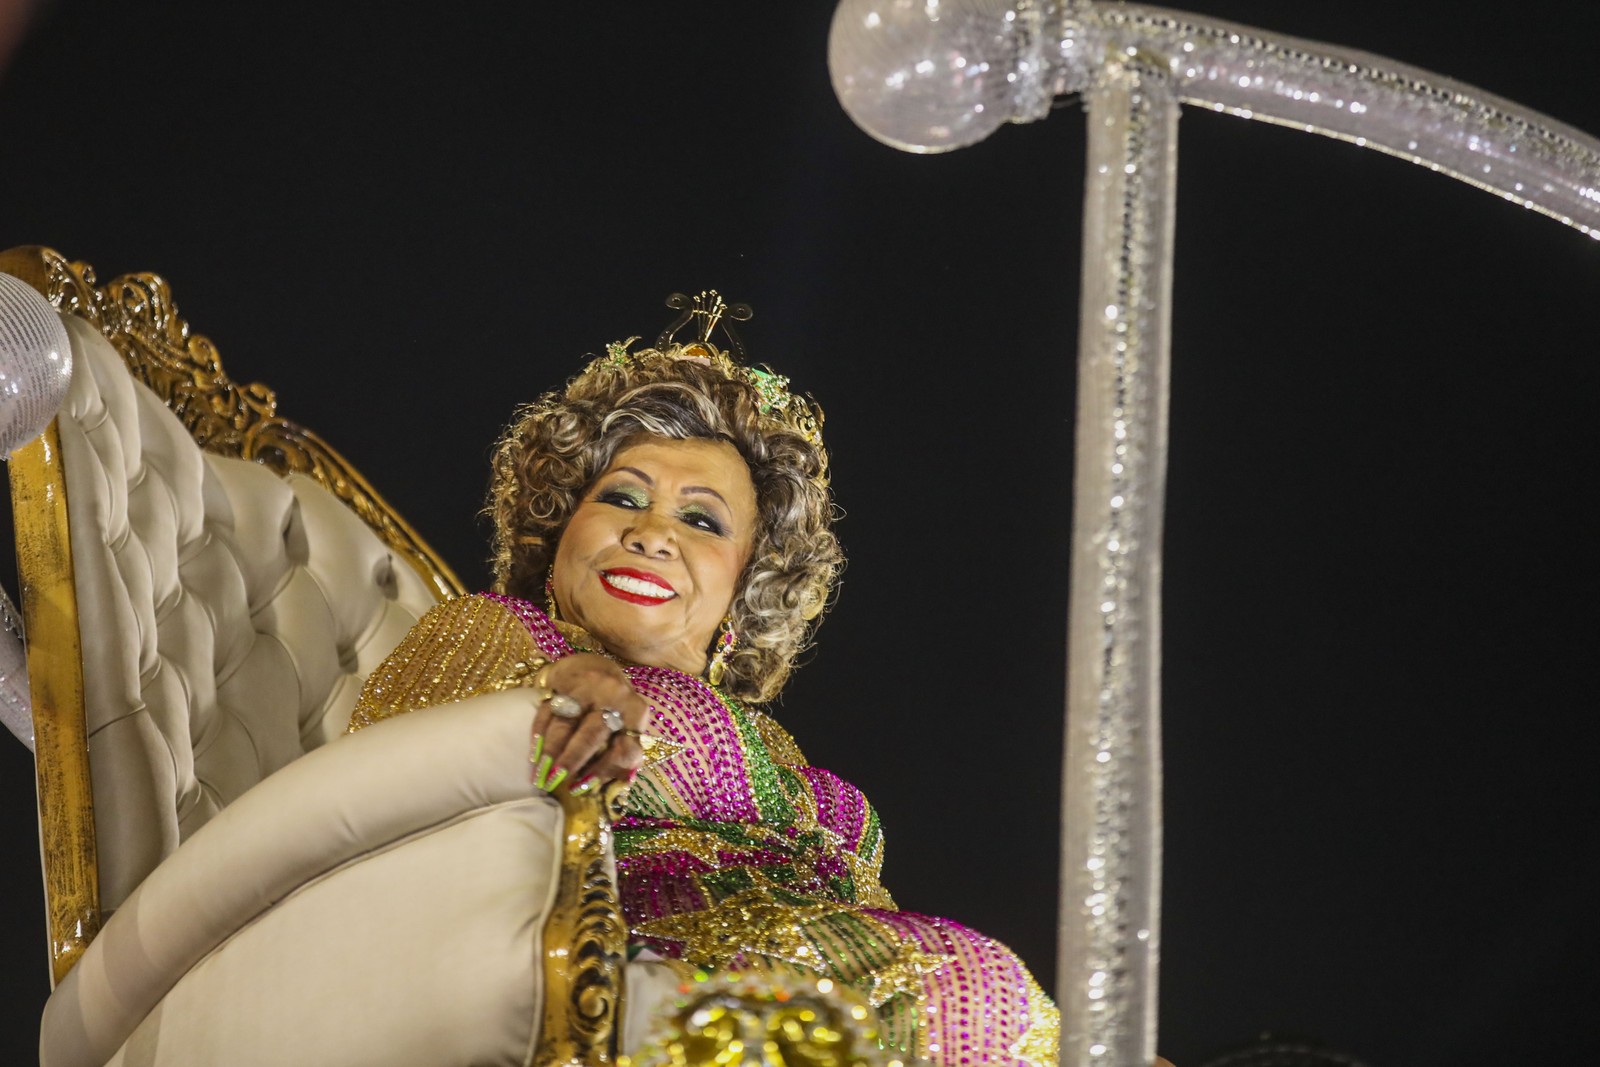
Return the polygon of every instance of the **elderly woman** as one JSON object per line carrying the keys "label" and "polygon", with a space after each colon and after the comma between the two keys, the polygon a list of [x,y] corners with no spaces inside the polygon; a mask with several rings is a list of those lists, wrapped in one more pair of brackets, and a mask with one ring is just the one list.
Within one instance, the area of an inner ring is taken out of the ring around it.
{"label": "elderly woman", "polygon": [[820,412],[777,376],[737,364],[707,341],[724,305],[710,293],[686,317],[698,320],[700,342],[631,351],[632,343],[612,345],[565,388],[524,408],[497,447],[492,494],[497,592],[448,602],[432,610],[367,683],[351,730],[406,710],[515,686],[534,686],[540,697],[530,752],[536,788],[582,792],[619,778],[632,782],[614,838],[625,913],[636,945],[693,968],[796,968],[853,984],[879,1008],[889,1042],[933,1063],[1054,1064],[1058,1037],[1057,1010],[1007,948],[955,922],[899,910],[878,879],[884,843],[877,816],[856,787],[809,763],[783,726],[756,706],[777,696],[828,597],[841,557],[834,534]]}

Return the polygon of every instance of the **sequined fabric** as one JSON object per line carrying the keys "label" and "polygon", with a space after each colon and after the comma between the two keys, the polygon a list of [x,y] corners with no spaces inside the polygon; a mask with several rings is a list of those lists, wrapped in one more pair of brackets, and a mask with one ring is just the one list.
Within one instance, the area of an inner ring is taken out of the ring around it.
{"label": "sequined fabric", "polygon": [[[935,1064],[1054,1064],[1059,1033],[1057,1010],[1013,953],[997,942],[950,920],[899,911],[879,881],[884,839],[877,815],[858,788],[806,761],[792,738],[777,722],[686,675],[666,668],[627,666],[624,671],[655,710],[649,730],[667,740],[669,755],[648,765],[635,783],[614,836],[624,909],[634,941],[672,958],[710,969],[778,968],[828,976],[858,988],[880,1012],[887,1042]],[[352,730],[405,710],[524,683],[517,666],[539,656],[554,660],[573,652],[563,634],[531,603],[493,594],[448,601],[431,611],[369,681],[352,720]]]}
{"label": "sequined fabric", "polygon": [[481,693],[525,685],[540,652],[528,628],[496,602],[483,597],[469,596],[445,601],[428,610],[399,645],[368,678],[357,701],[348,729],[350,733],[401,712],[457,701]]}

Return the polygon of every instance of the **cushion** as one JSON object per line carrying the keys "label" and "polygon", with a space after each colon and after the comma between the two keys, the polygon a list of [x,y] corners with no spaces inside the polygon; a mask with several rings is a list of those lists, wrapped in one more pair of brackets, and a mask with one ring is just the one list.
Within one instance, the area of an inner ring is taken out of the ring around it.
{"label": "cushion", "polygon": [[263,782],[213,818],[134,891],[52,995],[45,1009],[41,1038],[41,1067],[177,1064],[482,1064],[523,1062],[538,1035],[541,937],[560,862],[561,808],[530,785],[526,755],[533,694],[516,689],[400,716],[321,748]]}

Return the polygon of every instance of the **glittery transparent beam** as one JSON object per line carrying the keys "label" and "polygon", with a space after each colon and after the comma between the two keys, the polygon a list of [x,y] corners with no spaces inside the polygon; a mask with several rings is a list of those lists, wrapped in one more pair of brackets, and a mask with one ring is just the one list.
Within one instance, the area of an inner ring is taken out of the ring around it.
{"label": "glittery transparent beam", "polygon": [[1154,1057],[1161,835],[1159,709],[1161,533],[1166,460],[1177,104],[1165,66],[1147,56],[1123,54],[1107,65],[1085,95],[1089,128],[1083,255],[1071,596],[1069,604],[1068,680],[1057,995],[1063,1021],[1062,1064],[1147,1065]]}
{"label": "glittery transparent beam", "polygon": [[1056,93],[1078,92],[1092,83],[1105,58],[1131,47],[1168,66],[1178,98],[1184,103],[1329,136],[1421,164],[1544,214],[1594,237],[1600,237],[1600,141],[1566,124],[1466,84],[1382,57],[1210,20],[1182,12],[1130,4],[1096,2],[1067,5],[1054,37],[1057,45],[1048,73]]}
{"label": "glittery transparent beam", "polygon": [[1557,219],[1591,236],[1600,236],[1600,141],[1563,123],[1474,87],[1386,58],[1161,8],[1101,0],[944,0],[940,3],[889,4],[879,0],[840,0],[829,41],[830,74],[842,105],[864,130],[888,144],[913,152],[946,152],[982,140],[1003,124],[1046,118],[1052,98],[1087,91],[1108,62],[1132,50],[1168,72],[1181,102],[1333,137],[1416,162]]}

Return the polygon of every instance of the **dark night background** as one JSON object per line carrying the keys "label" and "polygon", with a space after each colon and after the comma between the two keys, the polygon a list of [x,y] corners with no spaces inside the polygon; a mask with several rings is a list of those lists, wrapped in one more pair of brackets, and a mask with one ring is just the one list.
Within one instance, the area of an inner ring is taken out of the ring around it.
{"label": "dark night background", "polygon": [[[270,383],[285,414],[321,431],[365,472],[474,587],[486,581],[480,506],[488,445],[514,405],[571,374],[608,340],[661,329],[667,292],[714,287],[757,308],[745,342],[825,406],[849,570],[816,652],[776,710],[815,761],[861,784],[882,810],[889,843],[885,880],[905,908],[960,918],[1011,944],[1053,986],[1057,814],[1084,122],[1078,105],[945,157],[911,157],[874,143],[839,111],[824,66],[830,2],[444,5],[55,2],[43,5],[0,79],[0,247],[43,242],[112,275],[157,270],[236,379]],[[1316,1037],[1381,1067],[1484,1067],[1584,1059],[1600,969],[1593,719],[1595,397],[1594,329],[1600,246],[1575,231],[1407,163],[1284,129],[1186,109],[1181,140],[1164,646],[1166,806],[1161,1049],[1184,1067],[1267,1032]],[[1515,19],[1443,0],[1306,5],[1207,0],[1202,13],[1410,61],[1600,132],[1592,43],[1600,36],[1600,5],[1508,7]],[[28,753],[0,744],[0,826],[6,917],[0,928],[1,1062],[30,1061],[47,977]]]}

